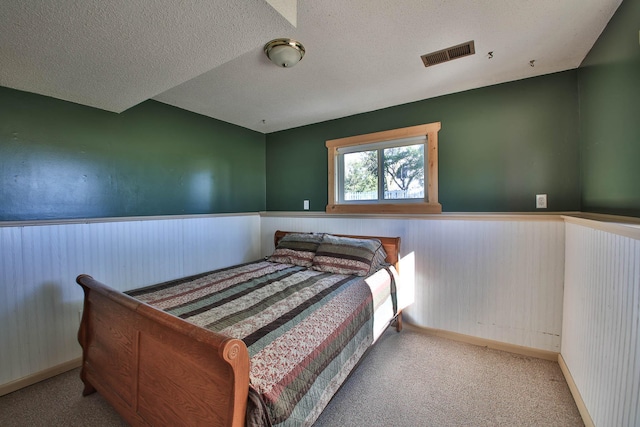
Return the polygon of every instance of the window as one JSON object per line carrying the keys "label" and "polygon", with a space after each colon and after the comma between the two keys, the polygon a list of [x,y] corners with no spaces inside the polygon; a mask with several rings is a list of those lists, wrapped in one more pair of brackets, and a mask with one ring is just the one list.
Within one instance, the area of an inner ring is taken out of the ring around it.
{"label": "window", "polygon": [[389,142],[337,148],[338,182],[338,203],[381,202],[387,201],[394,202],[406,202],[423,200],[425,179],[424,168],[424,160],[426,137],[397,140]]}
{"label": "window", "polygon": [[327,213],[441,213],[442,209],[438,202],[437,169],[437,135],[441,126],[440,122],[326,141],[328,152],[329,185],[328,189],[329,201],[326,209]]}

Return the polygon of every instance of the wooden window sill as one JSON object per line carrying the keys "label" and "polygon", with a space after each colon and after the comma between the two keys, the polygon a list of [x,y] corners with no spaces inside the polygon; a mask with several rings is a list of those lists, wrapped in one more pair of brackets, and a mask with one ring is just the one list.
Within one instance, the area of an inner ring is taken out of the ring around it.
{"label": "wooden window sill", "polygon": [[361,214],[359,213],[368,214],[437,214],[442,213],[442,206],[438,203],[407,203],[403,204],[383,203],[377,203],[375,204],[335,204],[327,205],[326,212],[336,214]]}

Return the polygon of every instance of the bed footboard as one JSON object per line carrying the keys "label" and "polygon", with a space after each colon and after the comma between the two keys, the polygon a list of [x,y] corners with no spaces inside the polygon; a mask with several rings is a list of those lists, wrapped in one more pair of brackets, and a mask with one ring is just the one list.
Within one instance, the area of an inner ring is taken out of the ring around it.
{"label": "bed footboard", "polygon": [[249,358],[247,348],[243,342],[195,326],[185,321],[142,303],[95,280],[89,275],[79,275],[76,281],[84,290],[84,308],[78,339],[83,351],[81,378],[85,386],[83,395],[97,391],[132,425],[173,425],[244,426],[249,384]]}

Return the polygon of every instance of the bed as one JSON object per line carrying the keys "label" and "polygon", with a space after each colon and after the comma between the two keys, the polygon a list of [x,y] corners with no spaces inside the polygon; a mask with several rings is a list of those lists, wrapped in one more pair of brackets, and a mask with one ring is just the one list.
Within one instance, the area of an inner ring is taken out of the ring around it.
{"label": "bed", "polygon": [[275,251],[265,259],[125,292],[119,292],[85,274],[78,276],[76,281],[84,290],[84,307],[78,338],[83,351],[81,378],[84,384],[83,396],[98,391],[130,425],[287,426],[311,425],[369,348],[389,325],[394,324],[399,332],[402,327],[402,312],[398,310],[396,290],[400,238],[301,233],[277,231],[274,236]]}

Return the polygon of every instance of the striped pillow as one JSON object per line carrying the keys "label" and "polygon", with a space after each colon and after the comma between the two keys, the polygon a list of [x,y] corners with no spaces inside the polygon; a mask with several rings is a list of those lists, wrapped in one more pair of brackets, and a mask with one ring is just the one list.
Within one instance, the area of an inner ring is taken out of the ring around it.
{"label": "striped pillow", "polygon": [[314,258],[312,267],[314,270],[340,274],[349,274],[361,276],[366,276],[376,271],[380,263],[384,262],[386,255],[381,242],[377,239],[359,239],[329,235],[325,235],[321,245],[317,250]]}
{"label": "striped pillow", "polygon": [[317,250],[321,243],[323,238],[323,234],[305,233],[289,233],[282,237],[273,253],[267,260],[273,262],[291,264],[304,267],[311,267],[313,259]]}

